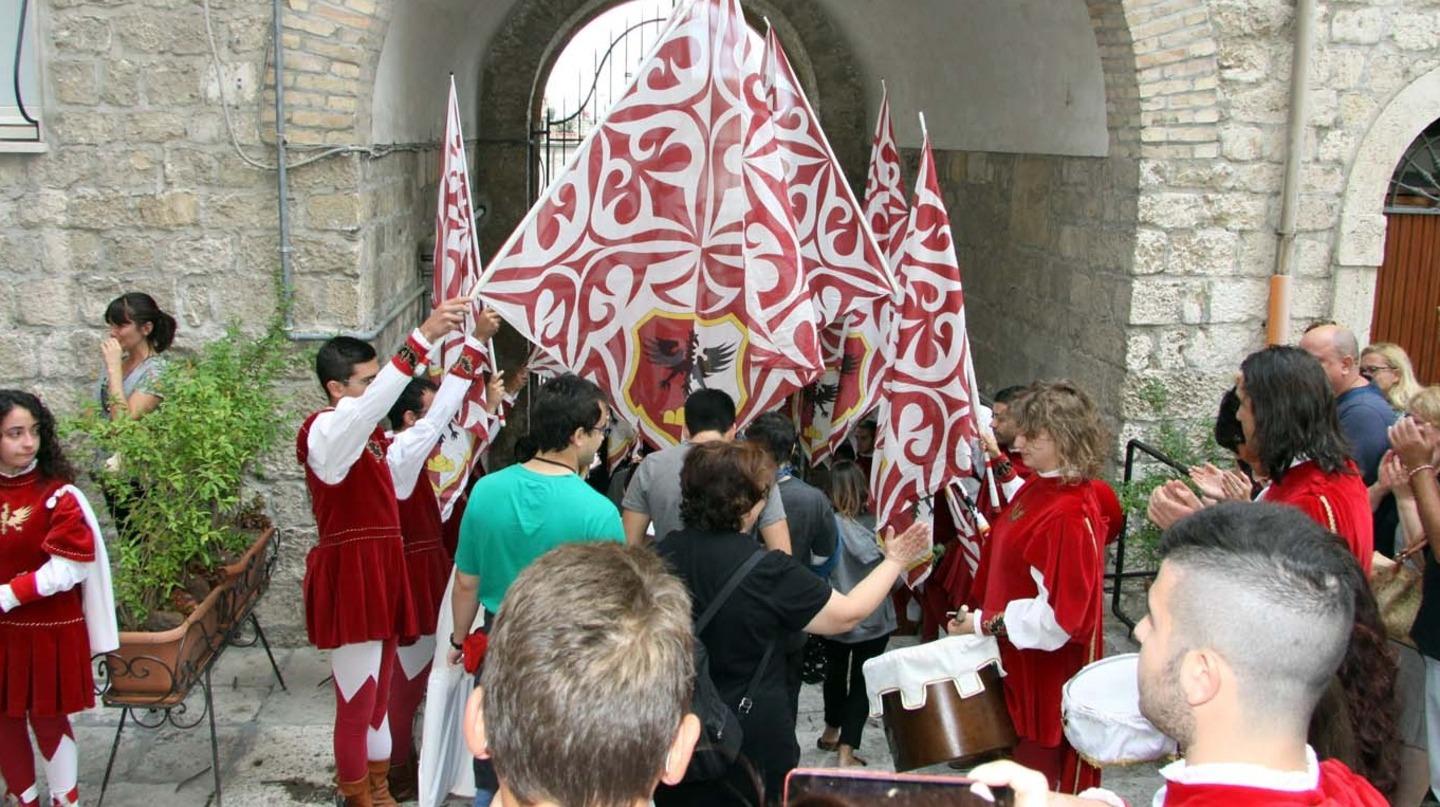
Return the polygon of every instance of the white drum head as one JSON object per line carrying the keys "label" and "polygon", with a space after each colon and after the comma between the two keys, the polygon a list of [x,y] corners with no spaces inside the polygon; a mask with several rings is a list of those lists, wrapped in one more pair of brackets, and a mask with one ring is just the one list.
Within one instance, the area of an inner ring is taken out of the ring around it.
{"label": "white drum head", "polygon": [[1086,666],[1066,683],[1062,691],[1062,713],[1066,738],[1085,760],[1097,766],[1125,765],[1156,760],[1176,754],[1176,743],[1157,729],[1140,713],[1138,685],[1138,654],[1125,654],[1105,658]]}

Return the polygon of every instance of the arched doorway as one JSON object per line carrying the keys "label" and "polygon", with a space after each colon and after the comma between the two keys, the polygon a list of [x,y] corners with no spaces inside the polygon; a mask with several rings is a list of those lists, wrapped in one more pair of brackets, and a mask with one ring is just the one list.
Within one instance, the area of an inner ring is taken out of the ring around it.
{"label": "arched doorway", "polygon": [[1384,255],[1377,277],[1371,325],[1371,340],[1397,343],[1409,354],[1418,377],[1424,384],[1440,380],[1440,119],[1430,124],[1410,145],[1392,174],[1385,203],[1386,231]]}
{"label": "arched doorway", "polygon": [[542,76],[543,88],[535,122],[528,196],[533,201],[567,163],[571,156],[633,80],[635,72],[660,35],[679,0],[625,0],[594,15],[574,32]]}

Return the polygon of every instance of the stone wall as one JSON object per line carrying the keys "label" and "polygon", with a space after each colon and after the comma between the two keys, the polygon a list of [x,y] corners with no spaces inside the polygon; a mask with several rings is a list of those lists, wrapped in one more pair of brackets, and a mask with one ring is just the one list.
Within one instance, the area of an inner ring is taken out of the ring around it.
{"label": "stone wall", "polygon": [[[123,290],[147,290],[181,321],[176,353],[194,351],[234,321],[255,333],[275,311],[274,278],[279,269],[275,172],[246,164],[232,145],[219,99],[222,86],[238,140],[247,157],[268,166],[274,164],[270,4],[209,0],[223,83],[217,80],[201,6],[194,2],[86,2],[53,0],[39,5],[46,97],[42,131],[49,150],[42,154],[0,154],[0,248],[8,282],[0,286],[0,330],[8,335],[0,360],[0,385],[34,389],[59,413],[71,412],[94,395],[105,304]],[[420,280],[418,245],[430,235],[436,156],[424,145],[384,153],[356,143],[356,131],[370,130],[364,107],[388,3],[286,0],[287,108],[291,161],[316,160],[290,172],[297,330],[317,332],[373,329]],[[291,446],[285,441],[264,463],[256,487],[266,493],[286,546],[276,590],[261,611],[278,642],[303,641],[297,584],[314,530]],[[309,368],[307,345],[296,344],[296,371],[287,383],[297,423],[300,412],[323,403]],[[376,341],[386,349],[422,314],[419,301],[403,309]]]}

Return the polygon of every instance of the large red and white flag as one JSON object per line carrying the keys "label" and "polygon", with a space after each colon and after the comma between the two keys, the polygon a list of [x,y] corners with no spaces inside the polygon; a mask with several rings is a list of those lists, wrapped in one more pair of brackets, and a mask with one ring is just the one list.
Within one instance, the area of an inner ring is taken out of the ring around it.
{"label": "large red and white flag", "polygon": [[768,108],[761,70],[764,43],[745,24],[737,0],[696,0],[674,17],[629,87],[491,261],[480,288],[485,300],[526,338],[561,364],[602,385],[623,418],[634,423],[648,441],[663,445],[680,439],[685,398],[696,388],[719,388],[733,396],[741,424],[774,406],[819,373],[818,314],[797,265],[798,242],[774,120]]}
{"label": "large red and white flag", "polygon": [[[960,272],[947,213],[939,187],[927,131],[925,135],[914,203],[897,263],[897,274],[904,289],[902,301],[897,305],[888,354],[890,359],[881,400],[871,494],[877,506],[877,525],[901,530],[912,522],[914,508],[972,469],[972,443],[978,439],[974,374],[969,349]],[[915,586],[928,571],[928,565],[911,573],[910,582]]]}
{"label": "large red and white flag", "polygon": [[[433,283],[433,304],[438,305],[445,300],[470,294],[480,274],[481,263],[475,236],[472,196],[454,76],[450,79],[446,122],[442,149],[437,204]],[[427,462],[427,475],[436,492],[443,518],[448,518],[456,497],[464,490],[475,465],[492,438],[497,421],[484,410],[485,384],[474,383],[455,420],[446,431]],[[479,311],[477,303],[468,314],[463,329],[447,336],[437,347],[441,354],[441,361],[431,365],[435,372],[447,371],[459,357]],[[495,370],[493,349],[486,350],[491,372]]]}
{"label": "large red and white flag", "polygon": [[[899,291],[867,300],[823,329],[820,338],[825,370],[821,379],[795,395],[795,415],[801,439],[813,465],[823,463],[848,437],[855,425],[878,405],[884,373],[884,353],[893,303]],[[876,238],[887,265],[893,270],[908,218],[899,154],[890,117],[888,89],[884,89],[872,145],[863,214],[869,229]]]}

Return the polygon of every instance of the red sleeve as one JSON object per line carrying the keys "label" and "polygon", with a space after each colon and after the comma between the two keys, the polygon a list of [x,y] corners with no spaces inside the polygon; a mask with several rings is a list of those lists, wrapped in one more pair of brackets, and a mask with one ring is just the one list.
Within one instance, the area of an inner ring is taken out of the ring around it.
{"label": "red sleeve", "polygon": [[460,355],[452,366],[450,372],[455,375],[473,382],[484,380],[484,373],[487,365],[484,351],[467,342],[463,347]]}
{"label": "red sleeve", "polygon": [[41,545],[41,549],[48,554],[77,562],[86,563],[95,561],[94,536],[74,491],[67,491],[56,494],[57,500],[51,512],[49,529]]}
{"label": "red sleeve", "polygon": [[1074,639],[1091,636],[1098,628],[1101,618],[1101,591],[1103,582],[1102,537],[1095,531],[1093,525],[1094,517],[1077,512],[1062,515],[1039,527],[1022,555],[1027,564],[1040,571],[1049,594],[1049,602],[1060,627]]}

